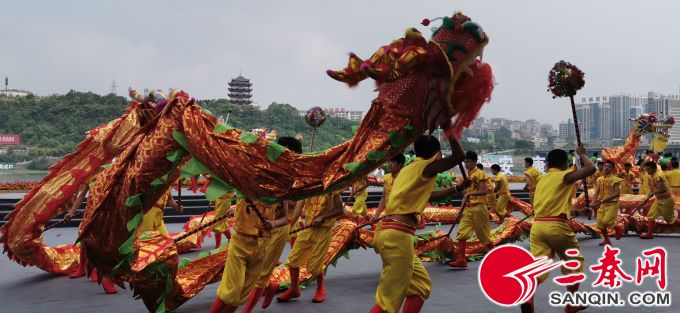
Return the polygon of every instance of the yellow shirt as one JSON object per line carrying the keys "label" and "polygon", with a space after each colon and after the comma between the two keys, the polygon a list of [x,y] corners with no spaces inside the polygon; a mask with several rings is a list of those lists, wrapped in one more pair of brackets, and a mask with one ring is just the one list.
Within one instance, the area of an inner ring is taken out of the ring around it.
{"label": "yellow shirt", "polygon": [[643,167],[642,169],[640,177],[641,178],[640,193],[641,194],[648,194],[650,190],[650,176]]}
{"label": "yellow shirt", "polygon": [[384,196],[385,197],[384,202],[385,207],[387,207],[388,200],[393,186],[394,180],[391,172],[383,176],[383,180]]}
{"label": "yellow shirt", "polygon": [[495,194],[495,189],[494,191],[495,186],[494,181],[495,183],[495,178],[485,173],[484,174],[486,177],[487,192]]}
{"label": "yellow shirt", "polygon": [[[471,183],[465,191],[465,194],[469,194],[477,191],[481,188],[487,188],[488,176],[482,171],[477,168],[475,168],[468,172],[468,178]],[[467,204],[471,206],[479,204],[486,204],[486,194],[481,196],[470,196],[468,199],[469,203]]]}
{"label": "yellow shirt", "polygon": [[631,171],[623,171],[618,174],[618,175],[622,180],[621,185],[621,189],[627,189],[631,190],[632,189],[632,185],[636,178],[635,173]]}
{"label": "yellow shirt", "polygon": [[529,177],[528,188],[530,192],[532,192],[536,190],[538,177],[541,175],[539,171],[536,168],[532,167],[528,167],[523,173]]}
{"label": "yellow shirt", "polygon": [[[599,177],[597,181],[598,191],[598,196],[600,201],[613,195],[614,193],[615,186],[622,183],[623,179],[620,178],[613,175],[603,176]],[[614,198],[606,203],[614,203],[618,202],[618,197]]]}
{"label": "yellow shirt", "polygon": [[385,215],[400,214],[421,214],[428,202],[436,183],[436,177],[428,178],[423,177],[423,172],[428,165],[442,156],[438,153],[430,159],[423,159],[419,157],[401,170],[394,182],[388,200],[389,205],[385,209]]}
{"label": "yellow shirt", "polygon": [[[331,192],[312,197],[304,200],[304,209],[305,221],[307,225],[311,224],[314,218],[334,209],[335,206],[338,205],[335,201],[337,197],[338,192]],[[326,219],[319,227],[333,227],[335,223],[336,219],[332,217],[331,219]]]}
{"label": "yellow shirt", "polygon": [[680,169],[673,169],[673,170],[666,172],[667,181],[673,195],[680,196]]}
{"label": "yellow shirt", "polygon": [[[256,236],[260,235],[263,228],[261,221],[254,210],[250,209],[246,200],[242,198],[237,200],[234,216],[234,228],[238,233]],[[264,217],[268,219],[273,219],[276,212],[276,207],[280,204],[276,204],[271,206],[258,201],[253,201],[253,203],[258,210],[262,215]]]}
{"label": "yellow shirt", "polygon": [[564,185],[564,178],[566,174],[573,172],[573,167],[563,171],[556,168],[550,168],[546,174],[542,175],[537,185],[534,201],[534,209],[535,217],[553,217],[564,214],[569,218],[572,207],[571,201],[575,191],[575,184]]}
{"label": "yellow shirt", "polygon": [[652,191],[653,189],[655,192],[660,189],[662,185],[665,185],[667,192],[663,193],[655,193],[655,196],[657,199],[662,198],[668,198],[670,195],[670,189],[668,185],[668,182],[665,175],[659,171],[657,170],[654,175],[651,176],[649,180],[649,184]]}
{"label": "yellow shirt", "polygon": [[500,188],[497,193],[499,195],[510,195],[509,189],[508,185],[509,186],[507,178],[502,172],[499,172],[495,177],[495,181],[501,182],[500,183]]}

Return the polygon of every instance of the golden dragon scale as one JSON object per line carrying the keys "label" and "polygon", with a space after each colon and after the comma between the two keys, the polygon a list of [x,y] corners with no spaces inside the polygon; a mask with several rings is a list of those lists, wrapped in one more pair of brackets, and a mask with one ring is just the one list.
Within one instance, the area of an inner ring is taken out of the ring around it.
{"label": "golden dragon scale", "polygon": [[[332,78],[352,85],[370,77],[378,83],[378,95],[352,140],[315,155],[297,155],[263,139],[219,123],[184,92],[175,92],[161,105],[131,94],[133,100],[130,110],[121,118],[91,132],[75,151],[54,167],[49,175],[17,205],[0,233],[5,250],[12,259],[22,264],[36,266],[50,272],[68,274],[76,267],[78,254],[85,252],[89,266],[113,276],[116,282],[128,281],[136,296],[140,296],[150,311],[176,308],[185,300],[183,291],[188,290],[187,281],[213,280],[215,271],[223,262],[209,263],[218,257],[212,255],[179,267],[178,252],[199,245],[204,233],[178,243],[155,232],[135,234],[141,217],[185,170],[192,174],[209,173],[213,178],[214,190],[233,188],[246,197],[272,202],[284,199],[299,199],[341,187],[366,174],[406,147],[420,134],[439,125],[453,125],[451,135],[456,135],[474,119],[482,104],[489,99],[493,84],[489,65],[478,59],[489,39],[480,27],[463,14],[457,13],[447,18],[429,42],[414,29],[409,29],[404,37],[381,48],[365,62],[352,55],[348,67],[340,71],[327,71]],[[92,188],[80,229],[81,252],[76,246],[48,247],[42,244],[43,225],[59,213],[63,204],[77,192],[79,186],[96,174],[97,178]],[[112,162],[111,166],[97,174],[102,164]]]}

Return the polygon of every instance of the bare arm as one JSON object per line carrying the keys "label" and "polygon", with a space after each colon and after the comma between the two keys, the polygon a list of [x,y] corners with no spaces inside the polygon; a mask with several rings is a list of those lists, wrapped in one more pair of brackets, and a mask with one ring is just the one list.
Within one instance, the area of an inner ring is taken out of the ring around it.
{"label": "bare arm", "polygon": [[451,195],[458,193],[460,193],[458,186],[452,186],[454,187],[450,187],[438,190],[432,192],[428,201],[430,202],[437,201],[441,200]]}
{"label": "bare arm", "polygon": [[174,209],[180,213],[184,212],[183,211],[183,207],[176,202],[172,196],[172,194],[170,191],[167,195],[168,198],[167,201],[168,206],[172,207]]}
{"label": "bare arm", "polygon": [[79,193],[73,203],[67,214],[64,216],[64,220],[68,221],[72,219],[78,209],[84,200],[86,195],[89,190],[89,185],[87,184],[83,184],[79,189]]}
{"label": "bare arm", "polygon": [[288,210],[288,205],[289,205],[288,201],[284,201],[283,205],[278,206],[276,210],[276,214],[277,218],[276,219],[271,221],[272,226],[275,227],[279,227],[284,226],[288,224],[288,218],[287,214]]}
{"label": "bare arm", "polygon": [[576,151],[580,158],[583,163],[582,167],[576,170],[565,175],[563,182],[566,184],[572,184],[579,180],[583,179],[594,174],[596,172],[596,168],[592,161],[588,158],[585,149],[581,144]]}
{"label": "bare arm", "polygon": [[499,192],[502,186],[501,182],[499,181],[495,181],[494,184],[494,192],[497,193]]}
{"label": "bare arm", "polygon": [[450,138],[449,141],[452,151],[452,155],[434,161],[427,166],[422,174],[426,178],[433,178],[437,176],[437,174],[443,172],[452,168],[463,161],[465,155],[462,147],[458,141],[454,138]]}

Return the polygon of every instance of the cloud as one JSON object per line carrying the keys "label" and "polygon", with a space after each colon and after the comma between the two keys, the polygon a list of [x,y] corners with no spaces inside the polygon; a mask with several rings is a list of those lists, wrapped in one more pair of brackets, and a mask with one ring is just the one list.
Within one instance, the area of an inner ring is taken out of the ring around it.
{"label": "cloud", "polygon": [[347,53],[352,51],[365,58],[381,46],[400,36],[407,27],[417,27],[427,35],[430,30],[418,24],[421,19],[447,15],[459,9],[483,26],[492,40],[485,52],[485,60],[493,66],[498,84],[491,103],[482,110],[483,116],[538,120],[555,124],[570,117],[568,100],[551,98],[546,91],[547,71],[557,60],[568,59],[586,72],[586,85],[578,97],[609,95],[620,91],[641,94],[653,90],[677,94],[680,44],[674,39],[680,31],[675,14],[680,7],[676,1],[649,2],[604,0],[598,1],[577,0],[566,2],[529,0],[523,1],[431,1],[415,4],[410,1],[364,1],[354,0],[338,2],[302,1],[136,1],[96,2],[81,0],[42,2],[27,0],[8,3],[0,13],[0,27],[6,30],[4,39],[12,44],[0,48],[0,76],[9,75],[11,87],[31,90],[39,94],[62,93],[70,89],[107,93],[112,79],[117,81],[120,93],[130,85],[139,89],[178,87],[201,99],[226,97],[227,82],[241,72],[253,81],[255,100],[265,107],[271,102],[286,102],[304,109],[316,105],[367,110],[374,96],[372,82],[366,81],[353,90],[327,77],[324,72],[328,68],[339,69],[346,65]]}

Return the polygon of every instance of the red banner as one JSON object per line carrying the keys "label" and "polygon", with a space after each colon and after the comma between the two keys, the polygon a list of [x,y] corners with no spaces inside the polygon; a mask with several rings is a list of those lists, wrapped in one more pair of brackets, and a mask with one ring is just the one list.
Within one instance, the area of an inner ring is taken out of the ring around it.
{"label": "red banner", "polygon": [[0,134],[0,145],[16,145],[20,144],[20,135],[16,134]]}

